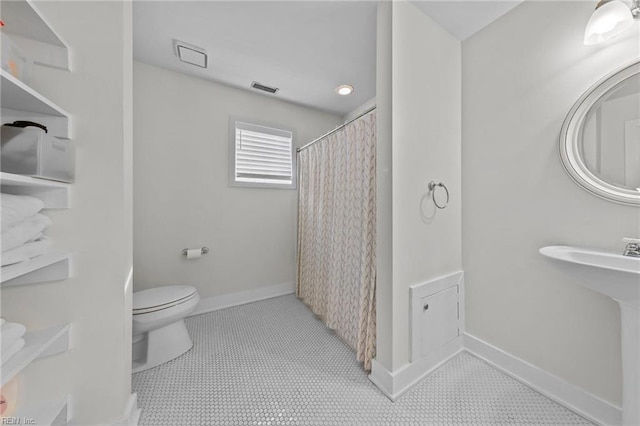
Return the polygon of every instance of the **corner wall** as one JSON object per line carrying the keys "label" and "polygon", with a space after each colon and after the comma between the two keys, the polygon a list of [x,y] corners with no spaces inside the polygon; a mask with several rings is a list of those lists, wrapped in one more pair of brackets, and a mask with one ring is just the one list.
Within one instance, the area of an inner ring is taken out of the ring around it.
{"label": "corner wall", "polygon": [[[460,43],[412,4],[403,0],[380,4],[378,16],[378,67],[377,82],[378,128],[378,193],[378,285],[377,299],[378,347],[376,361],[392,374],[409,364],[409,325],[410,310],[409,287],[461,269],[461,180],[460,176],[461,112],[461,62]],[[446,183],[451,195],[448,208],[437,211],[427,195],[430,180]]]}
{"label": "corner wall", "polygon": [[637,29],[599,45],[584,47],[582,39],[585,25],[593,9],[592,2],[546,2],[526,1],[494,23],[463,42],[463,172],[463,260],[466,280],[467,332],[562,379],[614,404],[621,404],[620,317],[616,302],[579,286],[575,277],[538,253],[540,247],[557,244],[598,247],[615,251],[623,250],[622,237],[640,235],[639,209],[607,202],[589,194],[573,182],[562,168],[558,152],[558,136],[565,116],[579,96],[602,76],[638,57],[640,46]]}
{"label": "corner wall", "polygon": [[376,352],[375,361],[380,364],[387,370],[392,370],[393,348],[393,322],[392,227],[392,72],[392,2],[379,2],[377,11],[376,70],[376,126],[376,284]]}
{"label": "corner wall", "polygon": [[[409,362],[409,319],[410,313],[409,286],[462,269],[461,254],[461,46],[458,41],[413,5],[407,2],[393,2],[392,43],[393,58],[392,65],[393,99],[392,103],[393,139],[392,147],[393,169],[393,288],[394,371]],[[437,210],[429,199],[423,199],[428,190],[427,183],[432,180],[445,183],[450,193],[450,204],[443,210]]]}
{"label": "corner wall", "polygon": [[[273,97],[256,94],[141,63],[134,62],[134,191],[134,286],[136,291],[164,285],[194,285],[203,299],[275,286],[294,288],[296,265],[296,190],[228,187],[229,115],[295,128],[294,145],[300,147],[342,123],[340,116],[288,103]],[[209,247],[211,252],[198,259],[189,261],[181,254],[182,248]]]}

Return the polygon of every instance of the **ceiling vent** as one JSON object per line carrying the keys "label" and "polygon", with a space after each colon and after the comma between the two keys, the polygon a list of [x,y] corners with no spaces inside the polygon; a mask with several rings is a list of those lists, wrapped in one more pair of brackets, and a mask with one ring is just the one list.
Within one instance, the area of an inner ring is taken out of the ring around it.
{"label": "ceiling vent", "polygon": [[273,94],[274,94],[280,89],[276,88],[267,86],[257,82],[253,81],[251,85],[252,88],[266,92]]}
{"label": "ceiling vent", "polygon": [[175,40],[174,42],[176,54],[181,61],[189,64],[197,66],[203,68],[207,68],[208,64],[208,58],[205,50],[199,47],[188,44],[181,41]]}

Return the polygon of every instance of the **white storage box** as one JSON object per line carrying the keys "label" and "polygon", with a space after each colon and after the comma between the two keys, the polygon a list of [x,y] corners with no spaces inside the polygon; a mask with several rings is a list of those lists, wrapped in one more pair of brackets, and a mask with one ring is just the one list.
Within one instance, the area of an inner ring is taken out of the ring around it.
{"label": "white storage box", "polygon": [[71,140],[61,140],[49,135],[43,130],[36,127],[19,128],[4,125],[0,128],[1,144],[0,154],[1,158],[1,171],[5,172],[65,182],[73,182],[75,171],[75,158],[73,146]]}

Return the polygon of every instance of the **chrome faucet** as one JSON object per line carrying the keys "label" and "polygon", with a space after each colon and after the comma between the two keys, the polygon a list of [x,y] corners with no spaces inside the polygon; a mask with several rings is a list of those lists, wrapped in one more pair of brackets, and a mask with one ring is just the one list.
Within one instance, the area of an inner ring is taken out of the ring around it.
{"label": "chrome faucet", "polygon": [[640,257],[640,239],[636,238],[623,238],[623,241],[627,243],[626,247],[623,253],[624,256],[636,257]]}

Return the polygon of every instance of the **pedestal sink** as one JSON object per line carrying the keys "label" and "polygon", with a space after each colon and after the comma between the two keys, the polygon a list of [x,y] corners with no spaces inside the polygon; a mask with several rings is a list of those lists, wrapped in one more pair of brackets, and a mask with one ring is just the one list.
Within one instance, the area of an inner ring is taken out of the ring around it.
{"label": "pedestal sink", "polygon": [[636,258],[603,251],[566,246],[548,246],[540,249],[541,254],[548,257],[576,265],[575,272],[580,275],[579,283],[585,287],[605,295],[619,302],[621,313],[621,327],[623,382],[623,425],[640,425],[640,258]]}

